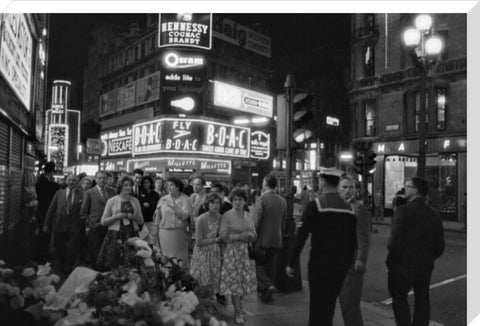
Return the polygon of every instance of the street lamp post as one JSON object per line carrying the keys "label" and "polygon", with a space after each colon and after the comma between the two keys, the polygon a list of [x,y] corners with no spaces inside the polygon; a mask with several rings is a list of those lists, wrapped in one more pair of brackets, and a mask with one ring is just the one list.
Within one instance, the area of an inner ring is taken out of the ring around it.
{"label": "street lamp post", "polygon": [[426,156],[425,136],[426,132],[426,77],[428,70],[429,60],[429,56],[436,56],[442,51],[442,41],[437,37],[432,35],[428,36],[431,32],[432,20],[431,16],[423,14],[416,17],[415,24],[415,28],[411,28],[405,31],[403,35],[406,46],[414,50],[415,56],[414,55],[416,65],[420,71],[420,101],[418,138],[418,161],[417,176],[425,178]]}
{"label": "street lamp post", "polygon": [[292,143],[293,125],[294,98],[295,81],[293,75],[288,74],[286,78],[284,85],[285,92],[285,96],[287,101],[287,105],[286,126],[287,127],[286,148],[285,155],[286,153],[286,177],[285,188],[286,194],[288,199],[292,196],[292,185],[293,163],[293,153],[292,149],[293,145]]}

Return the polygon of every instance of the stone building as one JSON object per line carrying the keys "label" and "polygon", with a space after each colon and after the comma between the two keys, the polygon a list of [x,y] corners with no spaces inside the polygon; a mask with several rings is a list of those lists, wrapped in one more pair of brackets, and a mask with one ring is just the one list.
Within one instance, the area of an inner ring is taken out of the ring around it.
{"label": "stone building", "polygon": [[[412,61],[411,54],[404,45],[402,39],[403,32],[407,27],[414,26],[415,14],[356,14],[352,16],[351,84],[349,95],[351,109],[354,119],[354,143],[367,143],[377,155],[377,163],[369,189],[370,193],[382,192],[383,202],[378,204],[385,207],[386,214],[391,213],[393,196],[402,188],[406,178],[414,176],[417,170],[420,99],[419,73]],[[444,49],[434,63],[430,64],[426,83],[426,177],[430,184],[429,201],[441,214],[445,220],[462,221],[466,219],[465,203],[466,199],[467,172],[467,106],[466,102],[467,76],[467,33],[466,14],[433,14],[432,32],[443,39]]]}

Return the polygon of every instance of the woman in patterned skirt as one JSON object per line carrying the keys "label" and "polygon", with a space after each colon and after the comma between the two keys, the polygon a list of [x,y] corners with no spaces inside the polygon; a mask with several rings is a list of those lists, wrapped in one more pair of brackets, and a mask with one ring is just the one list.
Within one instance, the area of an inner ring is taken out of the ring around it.
{"label": "woman in patterned skirt", "polygon": [[137,236],[138,232],[138,226],[144,223],[140,204],[137,198],[131,196],[133,185],[133,181],[130,177],[126,176],[120,180],[117,189],[118,195],[111,198],[107,201],[101,221],[101,224],[109,227],[97,259],[97,264],[103,268],[110,269],[122,264],[120,248],[121,244],[131,237]]}
{"label": "woman in patterned skirt", "polygon": [[197,279],[200,284],[212,286],[214,295],[219,293],[221,264],[221,252],[218,242],[219,228],[222,215],[219,214],[222,199],[217,193],[209,193],[206,198],[204,205],[208,208],[207,212],[199,216],[195,225],[195,229],[196,241],[191,260],[191,275]]}
{"label": "woman in patterned skirt", "polygon": [[244,207],[248,197],[245,189],[237,188],[232,191],[231,195],[233,208],[225,213],[222,218],[220,226],[220,235],[219,240],[226,243],[224,250],[221,272],[220,293],[223,295],[232,297],[234,307],[235,321],[238,324],[244,324],[244,319],[242,305],[241,301],[243,297],[256,292],[257,285],[254,261],[249,259],[248,248],[248,244],[256,239],[256,235],[255,228],[253,219],[250,213],[245,211]]}

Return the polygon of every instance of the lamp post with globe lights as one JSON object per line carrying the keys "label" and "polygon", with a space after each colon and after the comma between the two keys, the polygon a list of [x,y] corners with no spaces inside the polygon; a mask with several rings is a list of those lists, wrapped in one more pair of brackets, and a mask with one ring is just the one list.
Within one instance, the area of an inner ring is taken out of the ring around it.
{"label": "lamp post with globe lights", "polygon": [[415,23],[415,28],[410,28],[405,31],[403,35],[403,39],[406,46],[412,50],[415,66],[419,69],[420,75],[420,102],[418,136],[418,161],[417,176],[425,178],[426,154],[425,138],[426,128],[426,76],[432,59],[439,55],[443,47],[443,43],[440,38],[432,34],[431,28],[432,26],[432,19],[430,15],[424,14],[416,16]]}

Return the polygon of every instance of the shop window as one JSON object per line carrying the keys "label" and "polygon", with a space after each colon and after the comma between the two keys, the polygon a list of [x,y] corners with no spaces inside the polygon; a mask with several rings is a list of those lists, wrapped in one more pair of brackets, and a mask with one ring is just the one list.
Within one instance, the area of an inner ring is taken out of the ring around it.
{"label": "shop window", "polygon": [[369,45],[364,48],[363,55],[364,60],[363,64],[364,68],[364,76],[366,77],[370,77],[375,75],[375,54],[374,47],[373,45]]}
{"label": "shop window", "polygon": [[[429,182],[429,190],[427,198],[429,205],[440,213],[443,220],[458,221],[457,208],[457,199],[458,195],[457,186],[457,153],[443,153],[438,155],[426,157],[425,179]],[[417,172],[418,161],[416,157],[408,156],[388,156],[385,160],[385,208],[392,208],[392,203],[396,193],[403,188],[406,180],[415,176]]]}
{"label": "shop window", "polygon": [[375,136],[376,134],[376,104],[374,100],[370,100],[365,102],[365,136]]}
{"label": "shop window", "polygon": [[445,130],[446,128],[446,118],[447,98],[447,94],[446,89],[442,88],[438,88],[440,89],[436,89],[436,93],[437,123],[437,129],[440,130]]}
{"label": "shop window", "polygon": [[[419,132],[420,120],[420,92],[416,92],[415,95],[415,115],[414,113],[415,121],[415,132]],[[428,112],[429,104],[429,94],[427,91],[426,95],[426,99],[425,120],[425,130],[427,131],[429,130],[428,126],[429,126]]]}

